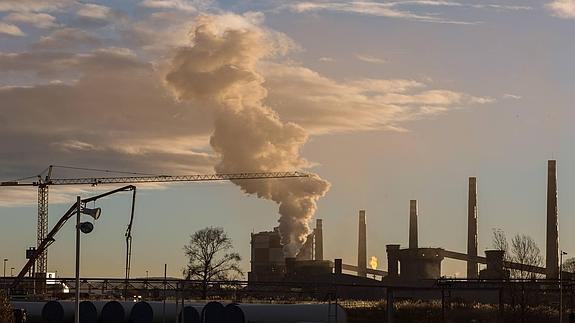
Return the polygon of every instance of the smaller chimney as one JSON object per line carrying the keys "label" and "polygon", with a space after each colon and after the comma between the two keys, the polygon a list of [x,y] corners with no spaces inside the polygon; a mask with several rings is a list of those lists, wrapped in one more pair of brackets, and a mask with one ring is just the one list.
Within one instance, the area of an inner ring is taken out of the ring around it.
{"label": "smaller chimney", "polygon": [[399,255],[400,245],[395,244],[386,245],[386,246],[388,265],[388,277],[391,278],[398,278],[399,276]]}
{"label": "smaller chimney", "polygon": [[359,228],[358,251],[358,276],[363,277],[367,277],[367,253],[366,230],[366,219],[365,210],[359,210]]}
{"label": "smaller chimney", "polygon": [[342,274],[342,259],[335,259],[334,264],[334,270],[335,274]]}
{"label": "smaller chimney", "polygon": [[417,249],[418,247],[418,225],[417,221],[418,219],[417,200],[410,200],[410,207],[409,230],[409,248],[412,249]]}
{"label": "smaller chimney", "polygon": [[323,236],[322,223],[322,219],[317,219],[316,221],[315,236],[315,260],[323,260]]}

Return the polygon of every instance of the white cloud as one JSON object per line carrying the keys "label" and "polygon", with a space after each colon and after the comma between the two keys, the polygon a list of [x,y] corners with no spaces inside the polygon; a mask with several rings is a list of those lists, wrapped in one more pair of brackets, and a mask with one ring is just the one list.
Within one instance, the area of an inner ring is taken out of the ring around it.
{"label": "white cloud", "polygon": [[514,94],[504,94],[503,97],[505,99],[507,99],[520,100],[522,97],[518,95]]}
{"label": "white cloud", "polygon": [[52,11],[57,10],[68,7],[74,4],[76,0],[0,0],[0,12],[11,11],[19,12],[42,11]]}
{"label": "white cloud", "polygon": [[335,59],[331,57],[320,57],[318,60],[321,62],[335,62]]}
{"label": "white cloud", "polygon": [[356,54],[355,57],[359,60],[367,63],[378,64],[382,64],[386,63],[386,60],[384,59],[369,55],[361,54]]}
{"label": "white cloud", "polygon": [[49,14],[44,13],[22,12],[14,12],[4,17],[4,20],[9,22],[16,23],[24,23],[29,24],[35,27],[44,29],[49,28],[56,27],[57,25],[55,17]]}
{"label": "white cloud", "polygon": [[575,19],[575,0],[555,0],[545,5],[552,13],[554,15],[561,18],[570,19]]}
{"label": "white cloud", "polygon": [[197,11],[196,7],[188,2],[184,0],[145,0],[139,4],[144,7],[150,8],[169,9],[175,9],[184,11],[193,12]]}
{"label": "white cloud", "polygon": [[87,31],[80,29],[67,27],[58,29],[46,36],[42,36],[37,42],[33,44],[33,48],[44,49],[61,50],[71,48],[92,47],[101,45],[101,40],[96,36]]}
{"label": "white cloud", "polygon": [[3,22],[0,21],[0,35],[3,34],[11,36],[25,36],[24,32],[17,26],[15,25]]}
{"label": "white cloud", "polygon": [[113,12],[111,8],[101,5],[93,4],[84,4],[77,10],[76,14],[82,18],[94,19],[105,20],[111,18]]}

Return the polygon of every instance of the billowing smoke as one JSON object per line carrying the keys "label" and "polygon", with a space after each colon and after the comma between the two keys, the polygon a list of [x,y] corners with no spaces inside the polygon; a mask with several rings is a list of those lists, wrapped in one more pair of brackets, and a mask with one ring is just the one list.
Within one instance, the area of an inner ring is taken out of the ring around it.
{"label": "billowing smoke", "polygon": [[[191,31],[191,46],[177,49],[165,78],[179,99],[194,101],[196,106],[214,113],[215,127],[209,143],[221,159],[214,169],[219,173],[264,172],[309,168],[309,163],[299,155],[301,147],[307,142],[308,136],[303,128],[293,123],[281,121],[275,111],[262,103],[268,93],[263,85],[265,80],[257,70],[258,62],[283,50],[282,40],[242,17],[233,15],[217,16],[200,16]],[[279,203],[279,228],[286,256],[295,256],[311,231],[307,223],[316,211],[317,200],[329,190],[329,183],[316,176],[311,178],[280,179],[263,181],[235,181],[246,192]]]}

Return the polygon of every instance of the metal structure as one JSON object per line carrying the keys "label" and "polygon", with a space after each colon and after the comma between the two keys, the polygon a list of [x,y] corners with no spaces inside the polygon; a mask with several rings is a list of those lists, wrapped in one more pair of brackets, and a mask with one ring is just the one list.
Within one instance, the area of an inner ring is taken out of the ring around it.
{"label": "metal structure", "polygon": [[[29,186],[38,187],[38,212],[37,235],[37,249],[46,238],[48,233],[48,216],[49,194],[49,186],[56,185],[84,185],[123,184],[152,183],[183,182],[222,181],[266,179],[308,177],[311,175],[300,172],[269,172],[221,174],[169,175],[156,175],[127,172],[121,172],[105,170],[74,167],[50,165],[47,169],[37,176],[24,179],[24,181],[12,181],[0,182],[0,187],[16,187]],[[53,168],[73,169],[80,170],[97,171],[111,173],[121,173],[134,176],[100,177],[58,178],[52,178]],[[41,273],[47,272],[47,254],[45,250],[37,256],[36,272]],[[125,237],[131,242],[131,226],[133,218],[133,214]],[[126,275],[129,277],[129,263],[127,263]],[[38,178],[34,181],[27,181],[31,178]]]}

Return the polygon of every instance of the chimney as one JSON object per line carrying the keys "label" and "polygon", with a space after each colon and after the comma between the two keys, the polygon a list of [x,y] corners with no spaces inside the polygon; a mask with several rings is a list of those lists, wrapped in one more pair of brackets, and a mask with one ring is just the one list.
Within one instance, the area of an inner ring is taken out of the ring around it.
{"label": "chimney", "polygon": [[559,265],[558,256],[559,252],[558,239],[558,221],[557,198],[557,179],[556,160],[548,160],[548,167],[547,198],[547,225],[546,248],[546,279],[558,279],[559,275]]}
{"label": "chimney", "polygon": [[316,219],[315,238],[315,260],[323,260],[323,236],[322,223],[322,219]]}
{"label": "chimney", "polygon": [[391,245],[386,245],[387,256],[388,266],[388,276],[386,277],[393,278],[398,278],[399,276],[399,268],[398,264],[399,260],[399,255],[400,245],[394,244],[389,244]]}
{"label": "chimney", "polygon": [[359,230],[358,253],[358,276],[363,277],[367,276],[367,253],[366,230],[366,219],[365,210],[359,210]]}
{"label": "chimney", "polygon": [[418,216],[417,205],[417,200],[410,200],[410,207],[409,230],[409,248],[412,249],[417,249],[418,247],[418,227],[417,220]]}
{"label": "chimney", "polygon": [[335,274],[342,274],[342,259],[338,258],[339,259],[335,259],[334,264],[334,270]]}
{"label": "chimney", "polygon": [[477,186],[476,177],[469,177],[468,198],[468,232],[467,253],[469,257],[467,264],[467,279],[478,279],[478,264],[476,260],[477,254],[477,232],[478,228],[477,219]]}

